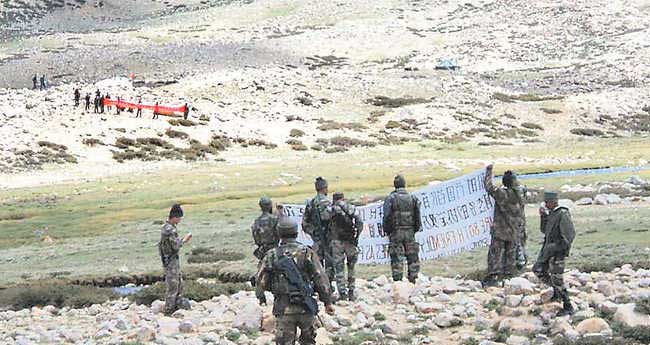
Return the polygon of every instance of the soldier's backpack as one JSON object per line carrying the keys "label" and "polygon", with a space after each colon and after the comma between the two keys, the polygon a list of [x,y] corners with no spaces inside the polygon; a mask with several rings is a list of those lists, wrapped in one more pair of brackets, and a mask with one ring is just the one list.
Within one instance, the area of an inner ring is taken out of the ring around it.
{"label": "soldier's backpack", "polygon": [[345,240],[352,240],[356,238],[356,226],[354,223],[353,215],[349,214],[345,207],[337,205],[334,208],[334,215],[333,220],[337,228],[345,231],[338,234],[339,238]]}
{"label": "soldier's backpack", "polygon": [[318,305],[313,296],[314,291],[311,285],[304,277],[301,273],[293,257],[288,256],[283,253],[281,248],[276,248],[276,259],[273,264],[273,279],[272,290],[275,295],[288,295],[290,304],[299,305],[303,306],[307,311],[313,315],[318,315]]}
{"label": "soldier's backpack", "polygon": [[391,209],[392,229],[395,230],[410,228],[419,229],[417,225],[419,218],[419,210],[416,210],[414,198],[406,191],[400,191],[395,194],[391,201]]}
{"label": "soldier's backpack", "polygon": [[314,219],[317,211],[314,206],[314,201],[313,199],[306,203],[306,204],[302,220],[302,229],[308,234],[313,236],[315,228]]}

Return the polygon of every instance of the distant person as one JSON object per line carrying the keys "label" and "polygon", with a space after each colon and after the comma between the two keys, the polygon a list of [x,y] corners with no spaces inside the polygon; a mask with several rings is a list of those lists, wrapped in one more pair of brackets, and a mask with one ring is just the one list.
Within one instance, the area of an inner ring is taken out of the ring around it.
{"label": "distant person", "polygon": [[259,206],[262,212],[260,216],[255,219],[251,227],[251,232],[254,242],[257,247],[252,254],[258,259],[258,269],[260,268],[265,254],[271,249],[276,248],[279,242],[279,237],[277,231],[278,216],[272,214],[273,203],[271,199],[267,197],[262,197],[259,201]]}
{"label": "distant person", "polygon": [[85,110],[88,111],[90,110],[90,100],[91,98],[90,93],[87,93],[85,97]]}
{"label": "distant person", "polygon": [[422,227],[420,215],[420,203],[418,199],[405,190],[406,182],[404,176],[398,174],[394,179],[394,185],[395,189],[385,200],[383,206],[383,229],[389,237],[389,252],[391,264],[392,277],[394,281],[402,281],[404,267],[403,260],[405,256],[407,264],[407,277],[409,282],[415,283],[420,269],[419,254],[420,245],[415,238],[415,233],[421,231]]}
{"label": "distant person", "polygon": [[165,315],[169,316],[179,309],[190,309],[189,301],[181,297],[182,287],[182,276],[180,270],[180,263],[179,252],[183,245],[192,239],[191,233],[186,234],[181,240],[176,227],[180,222],[183,216],[183,211],[180,205],[174,204],[171,208],[167,222],[162,226],[160,241],[158,245],[161,259],[164,270],[166,289],[166,295],[164,311]]}
{"label": "distant person", "polygon": [[558,199],[558,194],[554,192],[544,192],[545,205],[541,207],[539,211],[541,220],[540,229],[544,236],[544,243],[537,260],[533,267],[533,271],[540,280],[553,288],[553,301],[563,301],[563,309],[558,312],[557,316],[561,316],[573,314],[574,309],[569,298],[568,291],[564,285],[563,276],[565,265],[565,260],[569,255],[572,244],[575,237],[575,231],[570,212],[566,207],[559,206]]}
{"label": "distant person", "polygon": [[158,119],[159,115],[159,102],[156,102],[154,108],[153,115],[153,119]]}
{"label": "distant person", "polygon": [[37,89],[38,78],[37,74],[34,74],[33,79],[32,77],[33,86],[33,90]]}
{"label": "distant person", "polygon": [[485,190],[494,200],[494,219],[491,228],[491,240],[488,252],[487,275],[482,282],[484,286],[496,286],[499,281],[512,277],[516,271],[516,250],[525,222],[524,208],[522,204],[524,203],[523,196],[519,189],[515,173],[511,171],[506,171],[502,179],[502,187],[496,187],[493,183],[493,165],[488,165],[484,181]]}
{"label": "distant person", "polygon": [[43,74],[40,78],[40,90],[44,90],[46,87],[46,76]]}
{"label": "distant person", "polygon": [[94,113],[99,113],[100,101],[100,96],[98,95],[96,95],[94,99]]}
{"label": "distant person", "polygon": [[74,91],[74,95],[75,107],[80,105],[80,93],[79,89],[75,89]]}
{"label": "distant person", "polygon": [[101,96],[100,99],[100,112],[103,113],[104,113],[105,109],[105,96]]}
{"label": "distant person", "polygon": [[[332,254],[334,261],[335,277],[340,300],[355,300],[355,268],[358,258],[358,242],[359,236],[363,228],[363,223],[361,218],[357,212],[355,207],[346,200],[343,193],[338,192],[333,194],[333,203],[332,210],[333,214],[330,229],[332,241]],[[345,270],[347,266],[347,279]]]}
{"label": "distant person", "polygon": [[99,89],[97,89],[95,94],[98,99],[101,95],[101,93]]}
{"label": "distant person", "polygon": [[187,120],[189,115],[189,108],[187,103],[185,103],[184,110],[184,119]]}
{"label": "distant person", "polygon": [[116,108],[116,114],[119,115],[121,111],[121,106],[120,101],[121,103],[121,99],[118,95],[117,99]]}
{"label": "distant person", "polygon": [[137,107],[136,118],[141,117],[142,117],[142,99],[143,98],[139,97]]}
{"label": "distant person", "polygon": [[[110,103],[107,103],[106,107],[109,112],[112,110],[112,107]],[[111,96],[107,93],[105,97],[105,99],[109,101],[111,100]]]}

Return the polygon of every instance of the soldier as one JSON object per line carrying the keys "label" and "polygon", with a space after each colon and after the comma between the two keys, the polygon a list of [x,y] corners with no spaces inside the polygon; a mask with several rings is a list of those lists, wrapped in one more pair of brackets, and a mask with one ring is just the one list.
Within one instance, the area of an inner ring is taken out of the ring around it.
{"label": "soldier", "polygon": [[152,119],[157,119],[159,116],[159,102],[156,102],[154,108],[153,115]]}
{"label": "soldier", "polygon": [[97,94],[94,99],[94,113],[99,113],[99,108],[100,98]]}
{"label": "soldier", "polygon": [[543,246],[536,262],[533,267],[533,271],[539,278],[543,282],[553,287],[554,294],[552,300],[561,300],[563,303],[563,308],[558,314],[558,316],[571,315],[574,310],[569,298],[568,292],[564,285],[563,278],[565,263],[565,258],[569,256],[570,251],[575,235],[574,227],[569,210],[565,207],[558,206],[558,194],[554,192],[544,192],[545,207],[540,207],[540,213],[541,221],[540,228],[545,237]]}
{"label": "soldier", "polygon": [[419,244],[415,239],[415,233],[422,230],[420,215],[420,201],[405,190],[406,182],[404,176],[398,174],[394,179],[394,184],[395,190],[384,200],[383,209],[383,229],[389,237],[389,251],[391,262],[392,277],[394,281],[401,281],[403,277],[403,257],[406,257],[408,272],[408,279],[411,283],[415,283],[420,269],[419,258]]}
{"label": "soldier", "polygon": [[40,78],[40,90],[46,89],[46,76],[43,74]]}
{"label": "soldier", "polygon": [[164,311],[165,315],[170,315],[180,308],[189,309],[189,301],[181,297],[182,289],[182,278],[180,270],[180,266],[179,251],[184,244],[190,241],[192,237],[191,233],[187,234],[180,240],[176,227],[183,217],[183,211],[180,205],[174,204],[170,211],[168,220],[162,228],[160,241],[158,245],[159,251],[165,274],[166,294],[165,307]]}
{"label": "soldier", "polygon": [[330,282],[335,281],[334,268],[331,247],[330,231],[331,209],[331,201],[327,198],[328,190],[328,182],[320,176],[315,181],[315,188],[318,194],[306,204],[302,222],[302,229],[313,238],[314,244],[313,248],[321,259],[329,278]]}
{"label": "soldier", "polygon": [[[334,193],[333,197],[332,218],[331,226],[332,250],[335,272],[335,276],[340,300],[348,299],[353,302],[354,298],[355,276],[354,270],[358,255],[358,239],[363,227],[363,223],[354,206],[349,204],[344,198],[344,193]],[[346,262],[348,271],[347,284],[345,277],[345,270]]]}
{"label": "soldier", "polygon": [[296,338],[296,329],[300,328],[300,334],[299,343],[303,345],[314,345],[316,336],[315,319],[318,313],[318,305],[312,294],[316,291],[320,300],[325,304],[326,311],[329,315],[334,313],[328,279],[324,273],[317,254],[308,247],[296,242],[298,231],[296,222],[288,217],[280,217],[278,224],[278,233],[281,239],[280,247],[269,250],[266,254],[257,275],[256,294],[260,304],[266,304],[265,291],[271,291],[274,296],[273,314],[276,319],[276,345],[294,345]]}
{"label": "soldier", "polygon": [[139,97],[138,103],[137,106],[136,118],[141,117],[142,115],[142,97]]}
{"label": "soldier", "polygon": [[528,262],[528,257],[526,249],[527,235],[527,223],[525,213],[526,200],[527,190],[526,186],[520,184],[517,178],[513,182],[513,189],[517,190],[519,194],[522,201],[520,207],[523,220],[519,233],[519,238],[516,246],[515,255],[515,263],[516,267],[519,271],[523,270]]}
{"label": "soldier", "polygon": [[184,115],[183,116],[185,120],[187,120],[189,115],[189,107],[187,103],[185,103],[183,113]]}
{"label": "soldier", "polygon": [[259,268],[266,253],[270,250],[278,246],[279,242],[279,237],[277,233],[277,228],[278,217],[272,214],[272,202],[270,198],[266,197],[262,197],[259,201],[259,205],[261,209],[262,213],[254,222],[251,227],[251,231],[254,241],[257,246],[254,252],[254,255],[259,261],[258,269]]}
{"label": "soldier", "polygon": [[74,92],[74,97],[75,107],[80,105],[80,93],[79,89],[75,89]]}
{"label": "soldier", "polygon": [[516,247],[519,242],[522,229],[524,225],[525,217],[523,213],[523,202],[522,195],[519,189],[515,188],[516,182],[516,175],[511,171],[506,171],[502,179],[502,186],[498,188],[493,184],[493,166],[489,165],[486,169],[486,174],[484,178],[484,185],[487,192],[495,201],[494,219],[491,228],[491,241],[488,253],[487,262],[487,275],[482,282],[484,287],[491,286],[496,286],[500,280],[513,276],[515,272]]}
{"label": "soldier", "polygon": [[37,83],[38,79],[37,74],[34,74],[33,78],[32,79],[33,85],[33,89],[34,91],[37,87]]}
{"label": "soldier", "polygon": [[90,110],[90,98],[91,98],[89,93],[87,93],[85,97],[85,110],[88,111]]}

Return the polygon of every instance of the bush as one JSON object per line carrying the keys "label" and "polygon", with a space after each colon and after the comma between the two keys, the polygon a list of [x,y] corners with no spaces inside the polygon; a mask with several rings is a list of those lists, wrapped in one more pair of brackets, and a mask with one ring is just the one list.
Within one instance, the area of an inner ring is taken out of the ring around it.
{"label": "bush", "polygon": [[36,143],[40,146],[38,147],[46,147],[56,151],[67,151],[67,146],[53,143],[52,142],[44,141],[39,141]]}
{"label": "bush", "polygon": [[59,308],[64,307],[78,308],[87,307],[93,304],[100,304],[117,297],[110,289],[90,286],[86,286],[59,284],[52,283],[48,284],[44,284],[26,285],[22,285],[8,288],[0,291],[0,306],[7,306],[14,310],[18,310],[38,306],[52,305]]}
{"label": "bush", "polygon": [[616,335],[629,340],[634,340],[639,342],[642,344],[650,344],[650,327],[645,326],[641,326],[629,327],[624,325],[616,322],[611,325],[614,333]]}
{"label": "bush", "polygon": [[377,106],[388,108],[397,108],[410,105],[426,103],[430,103],[430,100],[421,98],[409,98],[411,97],[403,98],[400,97],[396,98],[392,98],[384,96],[377,96],[373,98],[366,100],[366,103],[371,104]]}
{"label": "bush", "polygon": [[168,142],[162,139],[153,137],[149,137],[151,138],[138,138],[136,139],[136,143],[140,145],[150,145],[160,147],[167,147],[171,146]]}
{"label": "bush", "polygon": [[642,297],[644,298],[640,298],[635,301],[636,306],[635,309],[636,311],[643,314],[650,315],[650,297]]}
{"label": "bush", "polygon": [[557,109],[549,108],[541,108],[540,110],[547,114],[557,114],[562,113],[562,111]]}
{"label": "bush", "polygon": [[200,115],[199,120],[201,121],[208,122],[210,121],[210,117],[206,115]]}
{"label": "bush", "polygon": [[384,321],[386,320],[386,316],[380,312],[375,312],[373,316],[374,317],[376,321]]}
{"label": "bush", "polygon": [[182,119],[183,118],[179,119],[169,119],[168,122],[170,125],[175,126],[182,126],[187,127],[196,126],[196,123],[190,120]]}
{"label": "bush", "polygon": [[584,128],[574,128],[576,129],[571,129],[570,133],[575,134],[573,135],[590,136],[604,136],[604,132],[598,129]]}
{"label": "bush", "polygon": [[375,342],[377,339],[375,335],[371,332],[365,331],[359,331],[352,334],[348,334],[344,335],[336,336],[333,339],[335,344],[348,345],[358,345],[362,344],[366,342]]}
{"label": "bush", "polygon": [[286,143],[293,146],[294,145],[301,145],[303,144],[302,141],[301,141],[297,139],[290,139],[286,141]]}
{"label": "bush", "polygon": [[522,122],[522,127],[533,130],[543,130],[543,128],[541,125],[533,123],[528,122],[524,122],[523,124]]}
{"label": "bush", "polygon": [[219,151],[224,151],[229,147],[231,146],[231,142],[230,139],[224,136],[216,135],[214,135],[211,139],[209,146]]}
{"label": "bush", "polygon": [[[211,299],[213,297],[224,295],[230,295],[240,291],[250,289],[248,283],[229,283],[207,284],[202,284],[192,280],[183,281],[183,296],[187,298],[198,302]],[[158,282],[143,289],[128,298],[139,304],[150,305],[153,301],[165,299],[166,285],[162,282]]]}
{"label": "bush", "polygon": [[308,149],[309,148],[305,145],[303,144],[299,144],[297,145],[291,145],[292,150],[299,151],[307,151]]}
{"label": "bush", "polygon": [[124,149],[128,148],[131,146],[135,146],[136,144],[136,142],[132,139],[131,139],[124,137],[121,137],[117,138],[114,146]]}
{"label": "bush", "polygon": [[172,138],[176,138],[185,139],[189,137],[190,136],[186,133],[181,131],[175,131],[170,128],[168,129],[167,129],[165,133],[168,137]]}
{"label": "bush", "polygon": [[214,249],[202,247],[198,247],[200,248],[193,249],[188,258],[188,263],[192,264],[195,263],[211,263],[221,261],[239,261],[245,259],[245,254],[238,252],[216,251]]}
{"label": "bush", "polygon": [[335,136],[337,137],[330,138],[329,142],[331,145],[345,147],[355,147],[359,146],[368,147],[372,147],[376,146],[376,143],[364,140],[349,137],[341,136]]}
{"label": "bush", "polygon": [[94,138],[86,138],[82,140],[82,143],[85,145],[93,147],[93,146],[100,145],[104,145],[104,144],[101,140]]}
{"label": "bush", "polygon": [[291,129],[290,133],[290,137],[298,138],[299,137],[303,137],[305,134],[305,132],[301,130],[297,129]]}
{"label": "bush", "polygon": [[502,305],[500,301],[494,298],[492,299],[483,305],[484,308],[490,311],[495,311],[499,314],[501,313],[502,309]]}

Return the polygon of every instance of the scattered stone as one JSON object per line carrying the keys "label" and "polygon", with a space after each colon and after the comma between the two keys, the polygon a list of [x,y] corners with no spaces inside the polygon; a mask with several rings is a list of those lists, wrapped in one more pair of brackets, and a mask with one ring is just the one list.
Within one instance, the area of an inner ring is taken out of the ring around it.
{"label": "scattered stone", "polygon": [[604,334],[611,335],[612,331],[609,325],[604,319],[600,318],[590,318],[580,322],[576,327],[575,330],[582,335],[590,333],[600,333]]}

